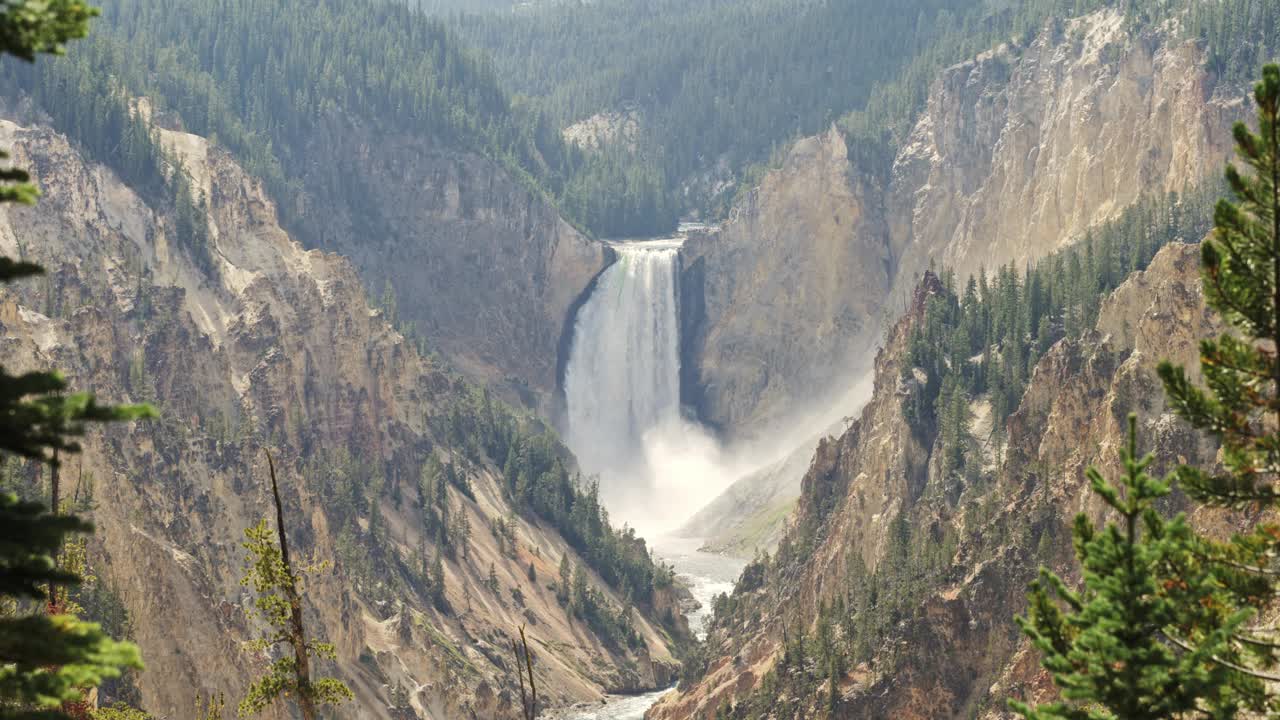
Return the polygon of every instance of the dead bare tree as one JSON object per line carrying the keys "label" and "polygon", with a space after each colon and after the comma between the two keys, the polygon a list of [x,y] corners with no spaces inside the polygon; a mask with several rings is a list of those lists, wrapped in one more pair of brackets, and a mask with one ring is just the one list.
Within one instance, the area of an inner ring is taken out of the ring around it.
{"label": "dead bare tree", "polygon": [[[525,626],[521,625],[519,629],[519,644],[513,636],[511,642],[516,661],[516,667],[519,678],[522,704],[522,715],[525,720],[536,720],[538,713],[538,703],[536,685],[533,672],[533,658],[527,642]],[[526,674],[528,679],[528,692],[526,692]]]}

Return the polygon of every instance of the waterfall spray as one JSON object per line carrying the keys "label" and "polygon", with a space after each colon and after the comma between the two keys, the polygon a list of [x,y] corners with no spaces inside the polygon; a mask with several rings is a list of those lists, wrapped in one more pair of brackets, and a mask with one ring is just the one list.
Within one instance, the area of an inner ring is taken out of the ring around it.
{"label": "waterfall spray", "polygon": [[869,393],[870,382],[856,383],[846,392],[833,393],[829,408],[810,408],[802,418],[744,444],[726,448],[698,422],[682,417],[680,406],[680,333],[678,304],[679,240],[617,243],[618,260],[600,276],[592,293],[577,315],[564,378],[567,424],[565,439],[586,474],[599,477],[601,498],[613,517],[651,535],[669,532],[713,500],[735,480],[781,461],[800,446],[816,445],[816,437],[832,432],[830,425],[860,408]]}

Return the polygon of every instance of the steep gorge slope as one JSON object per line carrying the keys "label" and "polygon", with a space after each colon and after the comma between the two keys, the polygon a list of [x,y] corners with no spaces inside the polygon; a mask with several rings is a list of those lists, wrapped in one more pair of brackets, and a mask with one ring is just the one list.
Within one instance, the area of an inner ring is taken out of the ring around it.
{"label": "steep gorge slope", "polygon": [[[1049,23],[1024,46],[1007,44],[943,71],[932,86],[927,104],[890,167],[876,169],[836,130],[798,142],[785,161],[739,204],[719,235],[689,245],[684,290],[694,315],[686,318],[685,369],[687,400],[730,437],[765,437],[844,396],[843,390],[868,371],[871,351],[923,272],[931,266],[953,269],[961,279],[1011,262],[1017,269],[1079,239],[1148,193],[1185,192],[1216,172],[1230,151],[1230,124],[1247,113],[1244,89],[1219,85],[1198,42],[1180,39],[1173,25],[1131,28],[1116,9],[1104,9],[1070,21]],[[768,498],[765,504],[727,502],[749,518],[712,541],[722,547],[742,546],[744,526],[761,535],[760,525],[780,523],[778,508],[799,494],[799,474],[779,473],[765,487],[735,488],[729,495]],[[837,418],[856,407],[833,407],[827,415]]]}
{"label": "steep gorge slope", "polygon": [[[1063,572],[1071,571],[1070,517],[1083,510],[1098,518],[1101,505],[1089,494],[1082,470],[1091,463],[1114,475],[1128,412],[1138,413],[1142,446],[1156,454],[1160,471],[1179,461],[1212,463],[1214,448],[1169,413],[1153,368],[1165,357],[1194,369],[1199,339],[1217,329],[1200,296],[1197,246],[1176,244],[1163,249],[1149,268],[1126,281],[1103,305],[1096,328],[1080,339],[1059,341],[1037,364],[1029,387],[1000,444],[975,433],[984,468],[974,479],[941,472],[940,439],[927,428],[914,427],[902,409],[923,386],[923,370],[904,366],[906,341],[932,296],[943,290],[934,275],[926,275],[904,319],[896,325],[876,363],[875,394],[859,419],[843,436],[822,443],[806,476],[795,518],[774,559],[749,567],[732,597],[719,605],[701,677],[656,707],[649,718],[708,718],[727,702],[736,706],[735,717],[811,718],[829,703],[829,669],[814,662],[825,633],[848,661],[839,675],[835,717],[921,718],[1003,716],[1005,697],[1042,697],[1047,686],[1031,651],[1010,619],[1025,607],[1025,586],[1041,563]],[[1230,518],[1203,516],[1197,521],[1208,527],[1230,526]],[[804,644],[803,654],[783,647],[787,640]]]}
{"label": "steep gorge slope", "polygon": [[502,91],[489,63],[462,43],[440,22],[405,4],[363,0],[333,4],[319,0],[169,1],[107,0],[89,38],[70,47],[68,57],[32,66],[13,66],[0,83],[0,94],[14,104],[30,100],[49,114],[51,124],[133,183],[132,170],[145,162],[146,137],[122,115],[128,97],[147,96],[163,126],[199,134],[231,152],[277,204],[282,227],[306,247],[340,253],[352,260],[369,288],[413,341],[424,340],[453,366],[511,400],[549,413],[554,395],[559,339],[574,302],[608,261],[607,251],[560,218],[555,199],[582,164],[555,131]]}
{"label": "steep gorge slope", "polygon": [[1118,10],[1104,9],[1074,20],[1047,24],[1026,46],[1006,45],[943,71],[932,86],[927,105],[889,169],[870,167],[836,130],[797,142],[781,167],[768,175],[734,210],[719,236],[689,247],[687,292],[703,298],[704,316],[687,326],[686,357],[695,386],[691,391],[705,419],[735,435],[749,435],[828,391],[834,379],[851,377],[853,366],[869,367],[868,350],[899,311],[923,271],[932,264],[956,270],[960,278],[1010,262],[1020,267],[1078,239],[1089,229],[1119,214],[1144,192],[1181,192],[1218,170],[1230,149],[1230,124],[1246,114],[1244,88],[1218,86],[1197,43],[1180,39],[1172,27],[1129,29]]}
{"label": "steep gorge slope", "polygon": [[[89,554],[95,569],[135,621],[125,628],[142,649],[149,668],[135,677],[143,707],[159,716],[184,717],[197,694],[224,693],[237,700],[262,662],[240,646],[252,633],[240,611],[252,598],[240,585],[243,531],[268,512],[264,449],[276,452],[293,543],[302,553],[335,565],[306,583],[311,631],[337,645],[336,673],[350,684],[358,698],[335,714],[345,718],[500,718],[520,716],[507,635],[527,624],[543,696],[551,705],[597,699],[603,692],[661,687],[675,670],[672,643],[686,632],[667,586],[658,578],[652,597],[626,616],[635,636],[621,639],[570,613],[555,596],[561,559],[583,569],[584,586],[609,613],[630,607],[545,520],[515,512],[499,463],[462,430],[491,411],[471,387],[420,354],[366,302],[367,292],[347,259],[302,248],[281,229],[264,190],[223,152],[196,135],[163,130],[162,141],[182,162],[207,205],[213,271],[202,270],[182,243],[171,211],[125,186],[109,169],[87,162],[66,137],[26,120],[0,123],[0,145],[14,148],[15,162],[30,169],[45,194],[38,208],[0,210],[0,252],[45,264],[51,273],[0,295],[0,359],[15,369],[54,366],[65,370],[73,387],[92,389],[105,401],[151,401],[163,419],[94,433],[74,468],[92,481],[96,532]],[[429,529],[427,487],[471,527],[451,557]],[[520,455],[544,441],[532,419],[521,421]],[[434,456],[459,482],[427,481]],[[431,559],[441,558],[443,587],[432,580]]]}
{"label": "steep gorge slope", "polygon": [[[510,169],[475,153],[462,152],[414,134],[373,129],[362,123],[334,117],[306,141],[310,153],[321,154],[329,147],[347,148],[333,164],[316,164],[301,178],[309,205],[299,214],[299,231],[310,244],[351,258],[374,293],[392,289],[399,318],[412,326],[455,366],[484,384],[508,390],[508,395],[551,416],[557,381],[557,364],[564,332],[579,299],[611,259],[608,249],[570,226],[547,199],[512,177]],[[349,198],[351,187],[370,189],[363,198]]]}

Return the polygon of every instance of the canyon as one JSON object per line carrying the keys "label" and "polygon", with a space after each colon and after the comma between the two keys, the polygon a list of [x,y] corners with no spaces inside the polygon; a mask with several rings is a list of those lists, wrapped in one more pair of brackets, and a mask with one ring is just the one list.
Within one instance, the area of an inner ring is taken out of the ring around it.
{"label": "canyon", "polygon": [[[339,658],[331,670],[353,687],[357,700],[337,710],[337,717],[520,717],[508,637],[524,626],[539,654],[538,680],[550,706],[599,699],[603,694],[665,687],[679,666],[672,654],[685,628],[673,591],[663,590],[632,615],[638,641],[620,647],[569,614],[552,588],[562,559],[583,570],[587,586],[617,609],[625,602],[547,522],[515,512],[501,478],[501,462],[463,447],[447,422],[478,393],[455,372],[418,352],[369,301],[353,263],[332,253],[305,250],[278,225],[273,203],[227,153],[195,135],[159,128],[164,147],[179,157],[206,201],[214,271],[202,270],[179,241],[169,213],[123,184],[109,169],[86,160],[63,135],[22,118],[0,124],[0,137],[44,190],[39,207],[0,210],[0,246],[7,255],[45,264],[47,277],[18,285],[3,298],[1,358],[12,369],[59,366],[76,387],[92,389],[105,402],[147,401],[157,406],[162,419],[92,434],[75,466],[82,483],[92,483],[94,536],[89,558],[101,583],[117,592],[149,667],[135,679],[141,704],[161,716],[183,716],[199,694],[240,697],[261,659],[240,647],[254,629],[241,612],[251,598],[240,585],[243,531],[269,512],[265,450],[276,454],[293,543],[332,568],[306,581],[312,632],[336,644]],[[465,477],[469,494],[449,486],[445,501],[468,520],[470,540],[455,558],[446,558],[437,600],[426,585],[427,543],[421,481],[431,457]]]}
{"label": "canyon", "polygon": [[[265,452],[280,466],[291,540],[329,568],[307,580],[308,623],[339,652],[323,669],[345,680],[357,696],[335,718],[521,718],[512,635],[529,633],[543,708],[565,718],[711,719],[728,707],[790,719],[821,716],[829,697],[844,717],[1006,717],[1005,699],[1048,700],[1054,689],[1011,618],[1025,609],[1025,587],[1042,564],[1076,582],[1069,521],[1078,512],[1105,517],[1082,475],[1089,464],[1113,474],[1129,412],[1163,471],[1178,462],[1212,463],[1217,449],[1171,415],[1153,368],[1165,358],[1196,368],[1197,341],[1220,329],[1202,301],[1196,236],[1178,237],[1101,300],[1095,323],[1040,350],[1004,424],[993,424],[993,396],[966,398],[963,450],[974,460],[963,476],[948,470],[940,427],[911,414],[938,379],[912,363],[912,342],[935,306],[975,277],[1022,270],[1084,243],[1141,202],[1206,189],[1232,150],[1231,124],[1252,113],[1245,87],[1219,80],[1205,48],[1171,21],[1145,25],[1106,5],[1081,17],[1054,20],[938,72],[890,158],[874,159],[843,122],[788,143],[716,225],[686,225],[667,238],[598,239],[562,215],[555,199],[498,150],[470,148],[326,107],[305,130],[306,163],[288,212],[218,139],[189,133],[177,114],[131,99],[169,159],[166,181],[188,174],[208,246],[192,247],[168,198],[129,184],[58,129],[28,97],[4,107],[0,139],[44,191],[37,208],[0,208],[0,254],[43,264],[49,273],[0,293],[0,361],[16,371],[55,366],[106,402],[152,402],[161,419],[91,432],[72,467],[97,528],[88,550],[97,585],[117,599],[149,667],[125,679],[132,698],[158,717],[183,717],[197,695],[240,696],[267,656],[247,654],[249,593],[241,584],[243,531],[270,511]],[[823,687],[813,667],[790,667],[789,640],[829,630],[837,606],[852,662]],[[557,135],[585,153],[619,140],[635,153],[646,130],[637,111],[594,114]],[[1240,518],[1197,510],[1197,526],[1228,533]],[[576,536],[590,526],[622,560]],[[1190,508],[1178,495],[1161,509]]]}
{"label": "canyon", "polygon": [[[866,393],[850,391],[870,373],[872,354],[926,270],[947,268],[962,280],[1010,263],[1017,269],[1079,241],[1147,193],[1187,192],[1216,174],[1231,152],[1231,124],[1249,114],[1245,88],[1218,85],[1196,43],[1179,38],[1174,26],[1128,30],[1119,11],[1108,9],[1045,27],[1024,46],[1006,44],[943,71],[932,83],[925,107],[888,169],[850,163],[847,140],[837,129],[796,143],[780,168],[770,173],[733,211],[718,236],[692,239],[685,252],[685,307],[684,392],[704,420],[730,438],[759,439],[818,415],[811,437],[795,444],[813,446],[835,421],[855,415]],[[754,475],[719,502],[720,513],[747,519],[722,529],[696,521],[687,532],[716,534],[713,546],[769,549],[800,487],[803,453],[787,463],[791,470]]]}

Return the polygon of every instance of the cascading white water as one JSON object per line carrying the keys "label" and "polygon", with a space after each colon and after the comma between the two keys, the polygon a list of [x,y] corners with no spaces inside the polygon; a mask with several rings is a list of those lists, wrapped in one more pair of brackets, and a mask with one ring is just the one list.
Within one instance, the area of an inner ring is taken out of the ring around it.
{"label": "cascading white water", "polygon": [[[680,335],[677,292],[680,240],[614,244],[619,260],[604,272],[577,316],[563,382],[567,409],[566,440],[585,472],[601,477],[601,496],[614,521],[627,523],[653,542],[653,549],[673,565],[704,607],[710,607],[711,595],[731,589],[743,565],[738,560],[696,551],[702,540],[663,537],[721,493],[734,480],[772,464],[818,429],[783,432],[751,453],[723,448],[716,438],[695,421],[680,416]],[[565,714],[567,720],[638,719],[656,702],[662,691],[637,696],[611,698],[606,705]],[[840,404],[841,416],[849,415],[845,402]]]}
{"label": "cascading white water", "polygon": [[630,475],[644,464],[643,439],[653,429],[680,422],[679,324],[677,302],[678,243],[653,241],[615,245],[619,259],[600,276],[593,292],[578,314],[564,381],[568,426],[567,441],[585,471],[607,477],[621,472]]}

